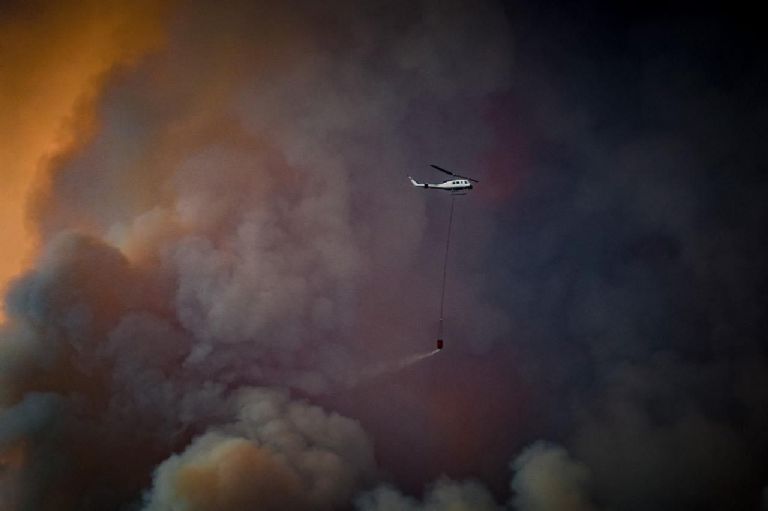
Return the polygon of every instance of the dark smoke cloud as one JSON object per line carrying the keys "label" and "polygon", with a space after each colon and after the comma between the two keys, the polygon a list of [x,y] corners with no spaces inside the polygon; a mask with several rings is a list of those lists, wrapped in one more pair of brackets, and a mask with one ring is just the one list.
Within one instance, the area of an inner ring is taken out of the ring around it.
{"label": "dark smoke cloud", "polygon": [[[165,48],[103,77],[90,134],[54,160],[50,190],[32,208],[44,246],[31,271],[15,280],[6,298],[8,318],[0,330],[0,504],[11,509],[225,510],[230,509],[492,510],[549,511],[612,509],[753,508],[764,504],[768,380],[765,356],[766,234],[763,78],[750,30],[737,36],[730,12],[640,12],[637,17],[588,2],[567,6],[457,2],[274,2],[180,3],[171,11]],[[433,161],[471,174],[482,182],[472,194],[457,201],[447,308],[447,350],[393,374],[384,370],[432,349],[448,198],[409,188],[404,176]]]}
{"label": "dark smoke cloud", "polygon": [[[4,504],[21,509],[240,509],[257,504],[276,509],[333,509],[345,506],[377,474],[369,436],[354,421],[301,401],[297,395],[322,400],[390,359],[392,363],[430,349],[436,303],[437,256],[444,232],[446,197],[427,197],[408,188],[404,170],[438,156],[464,168],[477,168],[493,136],[483,110],[487,95],[508,84],[506,21],[496,5],[461,2],[337,3],[321,6],[303,2],[213,5],[190,1],[176,6],[168,25],[166,46],[130,69],[115,69],[100,92],[93,135],[54,161],[50,192],[38,198],[33,211],[45,246],[33,269],[14,283],[7,297],[8,321],[3,325],[2,430]],[[460,351],[494,343],[504,331],[503,315],[484,296],[486,274],[475,271],[456,278],[453,285],[464,290],[450,307],[475,312],[455,328],[482,333],[455,344]],[[490,212],[466,209],[465,227],[481,242],[458,250],[456,259],[479,268]]]}
{"label": "dark smoke cloud", "polygon": [[591,486],[602,504],[614,509],[757,508],[765,481],[765,393],[758,391],[765,376],[765,229],[765,148],[755,137],[766,127],[765,102],[758,84],[766,79],[754,30],[740,30],[742,19],[726,9],[686,11],[649,6],[634,15],[617,8],[597,9],[593,2],[553,12],[533,7],[522,8],[527,20],[514,27],[520,40],[513,105],[525,116],[532,168],[526,175],[525,190],[508,212],[513,220],[500,236],[507,277],[498,288],[509,292],[515,305],[507,309],[528,355],[530,378],[549,386],[543,432],[562,441],[591,472]]}

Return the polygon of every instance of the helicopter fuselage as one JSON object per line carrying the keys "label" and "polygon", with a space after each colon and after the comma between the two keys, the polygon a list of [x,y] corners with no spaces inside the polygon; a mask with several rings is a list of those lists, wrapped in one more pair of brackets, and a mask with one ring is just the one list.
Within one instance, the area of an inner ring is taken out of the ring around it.
{"label": "helicopter fuselage", "polygon": [[445,181],[441,183],[420,183],[411,178],[413,186],[419,187],[452,191],[471,190],[473,187],[472,183],[468,180],[464,179],[457,179]]}

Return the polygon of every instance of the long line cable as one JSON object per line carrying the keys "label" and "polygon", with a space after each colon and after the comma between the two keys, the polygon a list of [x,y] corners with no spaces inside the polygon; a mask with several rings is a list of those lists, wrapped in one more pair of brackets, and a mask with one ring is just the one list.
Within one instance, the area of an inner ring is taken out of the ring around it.
{"label": "long line cable", "polygon": [[438,339],[442,339],[444,318],[444,305],[446,285],[447,269],[452,223],[454,208],[455,195],[452,195],[449,216],[448,231],[446,240],[442,281],[441,297],[440,302],[439,326],[438,331]]}

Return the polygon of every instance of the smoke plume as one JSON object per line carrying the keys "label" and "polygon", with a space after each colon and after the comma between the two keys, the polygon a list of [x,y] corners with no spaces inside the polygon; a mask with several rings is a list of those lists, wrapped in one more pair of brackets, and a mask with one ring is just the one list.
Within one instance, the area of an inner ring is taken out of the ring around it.
{"label": "smoke plume", "polygon": [[364,477],[372,477],[374,464],[370,442],[358,424],[348,419],[300,402],[291,402],[286,392],[266,389],[241,389],[233,400],[238,413],[235,423],[222,425],[196,438],[185,451],[166,460],[157,469],[153,486],[145,511],[176,509],[205,510],[274,509],[335,509],[344,504]]}
{"label": "smoke plume", "polygon": [[36,229],[28,220],[27,202],[33,194],[47,194],[47,167],[57,154],[84,143],[94,129],[94,103],[108,75],[117,69],[129,67],[142,55],[161,44],[165,2],[100,2],[87,1],[50,4],[40,2],[12,2],[0,7],[0,60],[3,71],[0,80],[0,131],[3,135],[0,145],[0,159],[3,163],[2,198],[0,205],[0,243],[5,248],[0,270],[0,290],[5,290],[9,280],[27,266],[36,242]]}
{"label": "smoke plume", "polygon": [[[257,505],[271,509],[335,509],[346,506],[377,474],[371,439],[356,422],[307,402],[362,376],[382,359],[410,361],[424,349],[408,340],[421,338],[430,345],[435,303],[433,249],[440,240],[430,227],[441,223],[423,195],[410,193],[402,171],[435,155],[467,168],[483,156],[492,135],[483,115],[468,115],[508,81],[506,24],[494,5],[464,2],[382,3],[230,2],[223,6],[191,1],[161,9],[65,6],[40,15],[40,47],[59,47],[62,55],[14,54],[14,62],[28,62],[35,75],[13,72],[13,90],[42,86],[38,76],[61,72],[74,78],[52,92],[38,139],[10,142],[26,151],[13,166],[26,176],[46,150],[48,182],[33,202],[34,226],[43,244],[30,270],[14,279],[6,298],[7,318],[0,333],[0,445],[3,467],[0,499],[8,509],[240,509]],[[504,331],[498,312],[484,297],[483,275],[469,273],[453,308],[473,311],[488,344]],[[467,214],[465,227],[482,236],[488,220],[483,212]],[[477,266],[481,252],[465,248],[456,258]],[[12,48],[23,48],[27,35],[10,37]],[[49,145],[58,129],[66,135],[57,146]],[[407,282],[412,294],[403,301],[399,292]],[[71,53],[83,57],[72,67],[65,56]],[[27,108],[19,95],[14,112]],[[23,26],[23,8],[13,12]]]}
{"label": "smoke plume", "polygon": [[[763,32],[724,10],[639,7],[631,16],[616,6],[458,0],[176,2],[18,3],[0,6],[0,159],[4,163],[0,207],[1,279],[5,311],[0,330],[0,508],[18,511],[315,509],[430,510],[755,509],[764,504],[768,470],[768,364],[765,357],[766,223],[764,60],[756,41]],[[438,357],[425,354],[434,347],[450,195],[412,187],[406,176],[435,182],[431,162],[480,180],[473,193],[455,199],[445,307],[445,348]]]}

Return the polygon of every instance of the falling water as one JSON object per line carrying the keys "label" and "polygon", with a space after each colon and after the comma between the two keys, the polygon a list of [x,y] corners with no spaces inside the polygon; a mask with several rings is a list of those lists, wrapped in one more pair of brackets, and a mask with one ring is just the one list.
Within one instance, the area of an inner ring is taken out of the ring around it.
{"label": "falling water", "polygon": [[441,350],[436,349],[429,352],[414,354],[392,362],[382,363],[363,370],[359,376],[351,378],[347,383],[348,388],[354,387],[361,383],[386,374],[390,374],[402,370],[436,354]]}

